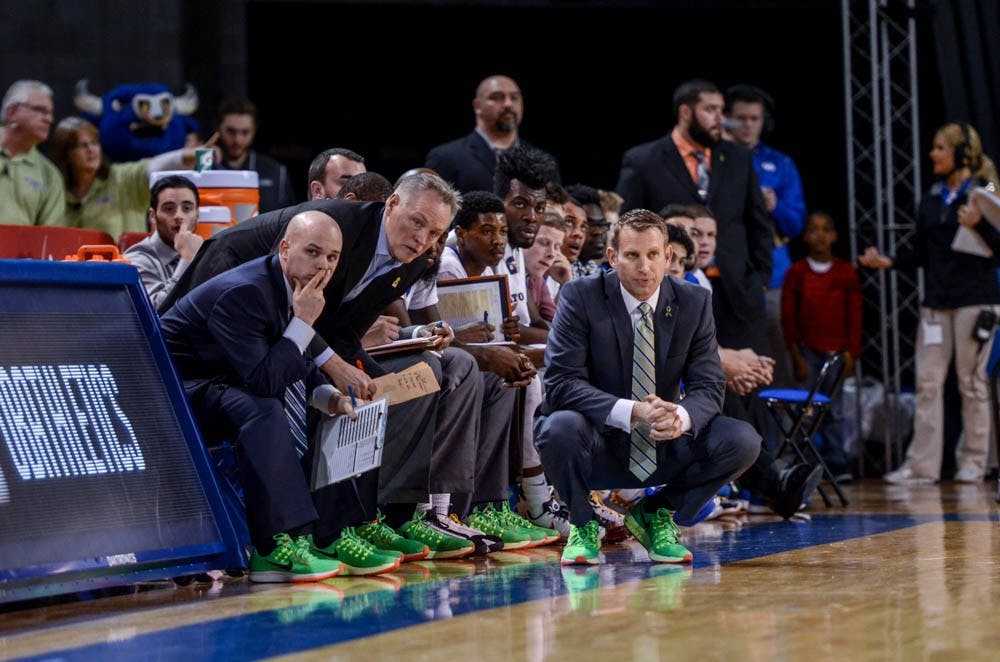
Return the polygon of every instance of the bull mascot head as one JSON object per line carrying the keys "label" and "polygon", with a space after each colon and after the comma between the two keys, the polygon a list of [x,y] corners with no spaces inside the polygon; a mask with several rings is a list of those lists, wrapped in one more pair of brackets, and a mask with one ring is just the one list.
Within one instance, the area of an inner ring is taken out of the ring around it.
{"label": "bull mascot head", "polygon": [[81,113],[99,127],[100,139],[104,153],[114,162],[127,162],[149,157],[184,147],[187,135],[198,133],[198,123],[192,116],[198,105],[198,96],[193,86],[188,84],[182,96],[174,96],[165,85],[157,83],[132,83],[119,85],[100,97],[88,92],[86,78],[77,82],[74,103]]}

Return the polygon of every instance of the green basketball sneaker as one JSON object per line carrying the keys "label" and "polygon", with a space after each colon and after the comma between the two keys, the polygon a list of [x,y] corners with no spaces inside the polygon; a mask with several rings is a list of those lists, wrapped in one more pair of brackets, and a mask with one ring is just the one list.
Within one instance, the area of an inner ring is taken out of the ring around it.
{"label": "green basketball sneaker", "polygon": [[403,561],[409,562],[425,559],[430,553],[429,547],[424,543],[406,538],[400,535],[384,522],[384,515],[379,511],[375,520],[356,528],[356,534],[377,548],[383,551],[389,550],[401,553]]}
{"label": "green basketball sneaker", "polygon": [[510,524],[527,532],[535,542],[533,546],[545,545],[558,541],[561,536],[560,532],[554,528],[547,528],[536,525],[524,517],[519,515],[511,509],[509,502],[505,500],[502,505],[500,515]]}
{"label": "green basketball sneaker", "polygon": [[273,536],[276,546],[268,555],[261,555],[255,548],[252,553],[249,566],[249,581],[261,583],[292,583],[321,581],[335,576],[341,572],[343,566],[336,560],[317,556],[311,553],[309,541],[303,537],[291,538],[286,532]]}
{"label": "green basketball sneaker", "polygon": [[651,560],[662,563],[683,563],[692,561],[692,554],[689,550],[679,543],[680,529],[673,519],[673,512],[665,508],[658,508],[655,513],[647,513],[640,502],[625,516],[625,526],[647,550]]}
{"label": "green basketball sneaker", "polygon": [[568,540],[562,552],[561,565],[595,565],[599,563],[599,554],[601,545],[600,538],[600,526],[596,520],[592,520],[582,527],[571,524]]}
{"label": "green basketball sneaker", "polygon": [[424,519],[424,512],[416,511],[411,519],[405,523],[396,531],[402,536],[412,541],[416,541],[427,546],[430,551],[427,558],[432,559],[447,559],[461,558],[472,554],[475,550],[475,545],[471,540],[446,534],[428,526]]}
{"label": "green basketball sneaker", "polygon": [[401,561],[401,557],[398,552],[390,551],[383,552],[359,536],[351,526],[342,530],[341,537],[323,549],[315,545],[311,536],[309,538],[310,549],[313,554],[322,558],[338,560],[343,566],[343,575],[370,575],[379,574],[397,569]]}
{"label": "green basketball sneaker", "polygon": [[477,506],[467,518],[469,525],[489,535],[500,538],[503,543],[503,549],[507,551],[525,548],[536,544],[529,533],[511,524],[498,512],[488,507],[481,509]]}

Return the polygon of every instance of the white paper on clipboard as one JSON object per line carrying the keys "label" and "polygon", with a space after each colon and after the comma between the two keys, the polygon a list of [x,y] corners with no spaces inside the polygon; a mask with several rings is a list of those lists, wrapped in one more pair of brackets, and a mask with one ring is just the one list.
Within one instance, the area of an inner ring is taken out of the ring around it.
{"label": "white paper on clipboard", "polygon": [[354,477],[380,466],[385,437],[388,406],[388,398],[381,398],[354,410],[358,417],[353,421],[348,416],[325,417],[317,432],[310,488],[314,491],[335,483]]}

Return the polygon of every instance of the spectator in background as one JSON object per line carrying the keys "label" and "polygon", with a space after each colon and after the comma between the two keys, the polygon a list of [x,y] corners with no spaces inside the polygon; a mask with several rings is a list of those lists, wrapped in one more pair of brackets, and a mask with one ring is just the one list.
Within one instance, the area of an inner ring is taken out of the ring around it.
{"label": "spectator in background", "polygon": [[527,275],[527,289],[529,310],[534,325],[537,315],[547,328],[555,315],[555,305],[546,286],[545,276],[561,252],[562,243],[565,232],[565,223],[557,214],[546,212],[539,226],[534,244],[524,250],[525,267]]}
{"label": "spectator in background", "polygon": [[[482,190],[494,190],[494,176],[499,155],[519,144],[537,150],[519,137],[519,127],[523,118],[524,108],[521,90],[514,80],[504,75],[493,75],[481,80],[472,103],[475,117],[475,126],[472,132],[461,138],[436,146],[429,151],[425,163],[426,167],[431,168],[461,191]],[[557,165],[554,181],[559,181]],[[554,158],[546,154],[554,162]]]}
{"label": "spectator in background", "polygon": [[60,225],[64,212],[64,189],[62,180],[56,167],[38,151],[37,146],[48,138],[53,118],[52,90],[48,86],[37,80],[18,80],[8,88],[0,105],[0,120],[4,124],[0,134],[0,223],[16,225]]}
{"label": "spectator in background", "polygon": [[203,243],[202,237],[193,232],[197,224],[199,208],[199,195],[197,187],[187,178],[175,174],[159,179],[153,186],[150,194],[149,219],[155,230],[150,236],[129,248],[124,255],[139,271],[144,286],[155,309],[160,311],[161,305],[191,262]]}
{"label": "spectator in background", "polygon": [[[832,252],[837,236],[833,219],[825,212],[813,212],[807,219],[803,237],[809,252],[807,257],[794,263],[788,272],[782,294],[781,320],[793,365],[794,378],[805,390],[812,387],[825,361],[833,354],[846,350],[849,354],[841,369],[848,375],[853,373],[854,357],[860,356],[862,327],[860,282],[854,265],[833,256]],[[837,392],[821,427],[822,441],[821,452],[830,471],[839,481],[852,479],[844,446],[843,422],[845,417],[841,396]],[[826,382],[828,388],[836,379],[839,373],[829,375]]]}
{"label": "spectator in background", "polygon": [[[109,163],[103,152],[97,127],[85,119],[73,116],[60,120],[53,134],[50,153],[65,183],[65,210],[62,226],[101,230],[116,238],[123,232],[147,232],[151,229],[149,208],[150,190],[149,179],[151,173],[163,170],[175,170],[194,165],[194,148],[175,150],[150,158],[127,163]],[[210,147],[214,144],[214,136],[205,146]]]}
{"label": "spectator in background", "polygon": [[617,222],[620,215],[623,202],[623,198],[614,191],[602,190],[598,190],[600,198],[600,204],[606,220],[610,226]]}
{"label": "spectator in background", "polygon": [[802,233],[806,211],[801,180],[795,164],[791,157],[762,142],[761,136],[773,130],[774,100],[759,87],[741,84],[730,87],[725,96],[731,136],[736,142],[750,149],[753,155],[753,163],[764,197],[765,207],[774,223],[773,268],[766,295],[767,325],[771,356],[776,359],[775,380],[778,385],[788,385],[791,375],[790,361],[782,337],[781,319],[781,288],[791,261],[788,242]]}
{"label": "spectator in background", "polygon": [[367,171],[364,157],[350,149],[335,147],[323,151],[314,158],[309,167],[307,187],[309,200],[334,199],[343,185],[350,177]]}
{"label": "spectator in background", "polygon": [[585,210],[580,203],[569,196],[567,191],[567,195],[562,207],[562,214],[566,227],[560,255],[556,257],[546,279],[546,283],[552,300],[557,302],[560,288],[574,277],[573,264],[577,262],[587,237],[587,218]]}
{"label": "spectator in background", "polygon": [[[955,450],[958,468],[954,478],[957,482],[978,483],[984,479],[990,435],[990,401],[985,372],[993,337],[992,323],[981,340],[973,334],[982,316],[1000,312],[1000,290],[996,273],[1000,251],[1000,234],[989,221],[984,222],[976,205],[968,206],[971,188],[999,184],[994,163],[984,154],[979,134],[969,124],[949,123],[936,130],[929,155],[936,181],[922,197],[917,214],[916,232],[911,249],[892,257],[882,255],[876,247],[869,247],[857,261],[866,268],[924,269],[924,291],[916,344],[916,407],[914,435],[902,466],[882,477],[887,483],[912,485],[933,484],[939,479],[944,446],[944,385],[953,357],[962,403],[963,443]],[[951,249],[959,227],[965,228],[989,250],[975,254]]]}
{"label": "spectator in background", "polygon": [[345,181],[335,197],[340,199],[383,202],[392,194],[393,184],[380,174],[373,172],[365,172],[352,176]]}
{"label": "spectator in background", "polygon": [[605,217],[598,190],[592,187],[581,184],[566,187],[572,199],[583,209],[586,216],[586,233],[584,243],[580,250],[578,259],[572,263],[573,277],[576,278],[590,275],[601,269],[605,263],[605,255],[607,244],[607,233],[610,226]]}
{"label": "spectator in background", "polygon": [[296,198],[285,166],[269,157],[251,149],[258,127],[258,118],[256,106],[248,99],[222,101],[218,113],[218,130],[221,159],[216,162],[212,169],[223,170],[250,170],[258,172],[260,197],[259,208],[261,213],[296,204]]}
{"label": "spectator in background", "polygon": [[741,146],[722,140],[723,95],[715,85],[706,80],[691,80],[679,85],[673,96],[675,127],[667,135],[629,149],[623,156],[617,191],[624,198],[623,211],[638,208],[657,210],[670,203],[701,203],[711,209],[717,222],[718,238],[716,265],[720,275],[712,297],[718,341],[725,346],[736,347],[750,346],[764,354],[768,345],[766,329],[765,289],[772,273],[773,224],[766,210],[750,152]]}

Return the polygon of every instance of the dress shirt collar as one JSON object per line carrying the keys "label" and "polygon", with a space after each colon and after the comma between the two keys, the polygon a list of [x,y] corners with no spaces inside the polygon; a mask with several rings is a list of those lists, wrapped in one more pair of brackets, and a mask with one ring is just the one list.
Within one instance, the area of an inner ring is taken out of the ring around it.
{"label": "dress shirt collar", "polygon": [[[620,284],[621,291],[624,301],[626,309],[635,322],[642,315],[638,311],[638,307],[643,301],[636,298],[629,293],[624,286]],[[650,306],[651,312],[656,310],[657,305],[660,292],[660,286],[655,291],[645,302]]]}
{"label": "dress shirt collar", "polygon": [[706,164],[711,164],[712,154],[712,150],[692,142],[683,136],[679,128],[675,127],[671,133],[671,137],[682,157],[687,161],[696,161],[694,154],[695,151],[700,151],[705,154]]}
{"label": "dress shirt collar", "polygon": [[384,217],[380,227],[375,253],[375,260],[379,263],[391,263],[394,267],[402,264],[392,256],[389,250],[385,228],[385,222]]}

